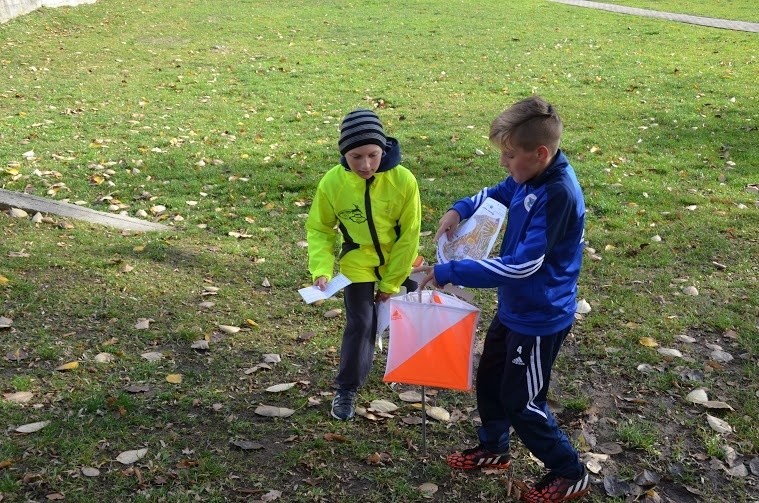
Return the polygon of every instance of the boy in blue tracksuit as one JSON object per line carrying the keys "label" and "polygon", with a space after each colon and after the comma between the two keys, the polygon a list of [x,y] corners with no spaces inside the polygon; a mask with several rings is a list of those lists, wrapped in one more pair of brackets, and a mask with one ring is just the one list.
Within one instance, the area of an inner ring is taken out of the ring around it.
{"label": "boy in blue tracksuit", "polygon": [[582,261],[585,209],[583,195],[574,171],[559,146],[562,123],[554,107],[537,96],[515,103],[495,119],[491,126],[490,139],[501,151],[501,163],[510,175],[497,185],[484,189],[472,197],[459,200],[440,220],[436,240],[445,232],[450,238],[461,220],[469,218],[487,197],[491,197],[509,208],[505,236],[497,259],[463,260],[414,269],[427,274],[420,286],[430,283],[438,288],[448,283],[469,287],[498,287],[498,311],[488,329],[476,379],[477,402],[482,424],[477,447],[448,455],[447,464],[456,469],[510,466],[509,430],[512,426],[526,447],[545,464],[548,474],[521,498],[530,503],[567,501],[581,497],[589,491],[588,476],[575,450],[557,424],[546,403],[552,365],[573,323],[576,306],[577,283]]}

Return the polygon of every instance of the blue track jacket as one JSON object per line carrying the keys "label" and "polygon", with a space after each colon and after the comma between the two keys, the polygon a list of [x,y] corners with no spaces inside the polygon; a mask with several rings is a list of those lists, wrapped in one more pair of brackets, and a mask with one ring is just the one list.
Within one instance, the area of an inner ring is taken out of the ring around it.
{"label": "blue track jacket", "polygon": [[551,164],[541,175],[523,184],[518,184],[510,177],[492,187],[485,188],[473,197],[459,200],[452,207],[464,219],[470,218],[486,198],[491,197],[509,208],[504,240],[497,258],[453,261],[434,266],[435,280],[441,285],[449,283],[469,287],[498,287],[498,317],[505,326],[521,334],[539,336],[554,334],[573,324],[576,307],[577,283],[581,267],[583,249],[585,208],[583,195],[574,171],[564,154],[559,150]]}

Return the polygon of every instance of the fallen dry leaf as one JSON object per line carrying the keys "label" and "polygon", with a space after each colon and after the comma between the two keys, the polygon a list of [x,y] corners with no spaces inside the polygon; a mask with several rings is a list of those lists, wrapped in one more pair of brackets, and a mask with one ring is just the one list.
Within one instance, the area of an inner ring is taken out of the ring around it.
{"label": "fallen dry leaf", "polygon": [[165,377],[167,382],[174,384],[181,384],[183,379],[183,378],[182,374],[170,374]]}
{"label": "fallen dry leaf", "polygon": [[704,403],[708,401],[708,397],[705,389],[701,388],[697,388],[690,392],[685,398],[689,401],[695,403]]}
{"label": "fallen dry leaf", "polygon": [[148,450],[146,447],[142,449],[125,451],[121,453],[117,456],[116,460],[122,464],[126,465],[130,465],[141,459],[146,455]]}
{"label": "fallen dry leaf", "polygon": [[258,450],[263,449],[263,445],[257,442],[250,441],[246,440],[234,440],[229,442],[234,446],[242,450]]}
{"label": "fallen dry leaf", "polygon": [[376,416],[365,408],[358,405],[355,409],[355,414],[357,415],[365,418],[372,421],[378,421],[381,419],[380,418]]}
{"label": "fallen dry leaf", "polygon": [[209,348],[209,343],[206,339],[202,339],[200,340],[194,341],[191,345],[192,350],[193,349],[202,350],[208,350]]}
{"label": "fallen dry leaf", "polygon": [[9,318],[1,316],[0,317],[0,329],[5,328],[9,328],[13,324],[13,320]]}
{"label": "fallen dry leaf", "polygon": [[591,312],[591,307],[589,303],[584,299],[580,299],[577,303],[576,309],[576,313],[581,314],[586,314]]}
{"label": "fallen dry leaf", "polygon": [[108,363],[113,362],[116,358],[113,354],[105,352],[102,352],[95,355],[94,360],[98,363]]}
{"label": "fallen dry leaf", "polygon": [[28,357],[28,353],[21,349],[17,349],[12,351],[11,351],[6,354],[5,359],[9,361],[20,361]]}
{"label": "fallen dry leaf", "polygon": [[391,402],[384,400],[373,400],[370,404],[369,410],[375,412],[379,412],[388,413],[396,411],[398,408],[398,406]]}
{"label": "fallen dry leaf", "polygon": [[725,409],[733,411],[733,407],[726,403],[722,401],[717,401],[709,400],[702,403],[703,406],[710,409]]}
{"label": "fallen dry leaf", "polygon": [[679,350],[671,348],[659,348],[657,351],[661,354],[666,357],[677,358],[681,358],[682,354]]}
{"label": "fallen dry leaf", "polygon": [[73,361],[60,365],[54,370],[59,371],[67,371],[76,369],[79,367],[79,363],[77,361]]}
{"label": "fallen dry leaf", "polygon": [[254,412],[259,415],[267,417],[282,417],[282,418],[291,416],[295,411],[291,409],[283,407],[279,407],[266,405],[261,405],[256,408]]}
{"label": "fallen dry leaf", "polygon": [[152,320],[143,318],[139,318],[134,326],[135,329],[140,330],[144,330],[149,328],[150,322]]}
{"label": "fallen dry leaf", "polygon": [[43,421],[25,424],[15,428],[15,432],[27,434],[36,432],[44,428],[51,423],[49,420],[47,421]]}
{"label": "fallen dry leaf", "polygon": [[263,369],[267,370],[271,370],[272,368],[271,366],[265,363],[260,363],[250,368],[244,369],[244,374],[249,375]]}
{"label": "fallen dry leaf", "polygon": [[100,475],[100,471],[96,468],[92,467],[85,467],[81,468],[82,475],[83,475],[87,477],[97,477]]}
{"label": "fallen dry leaf", "polygon": [[240,327],[227,325],[218,325],[219,330],[220,330],[225,333],[230,334],[234,334],[239,332],[240,331]]}
{"label": "fallen dry leaf", "polygon": [[154,362],[162,359],[164,355],[160,352],[149,352],[141,354],[141,357],[151,362]]}
{"label": "fallen dry leaf", "polygon": [[642,346],[651,348],[656,347],[660,346],[659,345],[653,338],[649,337],[643,337],[639,339],[639,342]]}
{"label": "fallen dry leaf", "polygon": [[585,461],[585,465],[588,471],[594,474],[598,474],[602,471],[602,466],[600,462],[595,458],[590,458]]}
{"label": "fallen dry leaf", "polygon": [[389,453],[384,452],[380,453],[376,452],[366,457],[366,463],[370,465],[383,465],[386,463],[392,463],[392,458]]}
{"label": "fallen dry leaf", "polygon": [[348,438],[343,435],[335,433],[327,432],[329,433],[324,434],[324,439],[328,441],[340,442],[343,443],[348,442]]}
{"label": "fallen dry leaf", "polygon": [[438,486],[431,482],[427,482],[418,486],[418,490],[426,497],[430,497],[438,491]]}
{"label": "fallen dry leaf", "polygon": [[270,490],[270,491],[263,495],[260,500],[262,503],[266,503],[278,499],[282,494],[282,492],[277,490]]}
{"label": "fallen dry leaf", "polygon": [[696,296],[700,295],[698,289],[694,286],[686,286],[688,287],[684,287],[682,291],[685,295],[690,296]]}
{"label": "fallen dry leaf", "polygon": [[290,389],[295,386],[296,382],[291,382],[289,383],[284,383],[275,385],[268,387],[265,391],[273,393],[276,393],[286,391]]}
{"label": "fallen dry leaf", "polygon": [[33,395],[31,392],[25,391],[20,391],[22,392],[8,393],[3,395],[4,399],[8,401],[21,404],[29,402],[32,399]]}
{"label": "fallen dry leaf", "polygon": [[422,424],[423,421],[421,417],[415,416],[406,416],[401,419],[404,424],[411,425],[418,425]]}
{"label": "fallen dry leaf", "polygon": [[450,419],[450,413],[446,410],[444,408],[435,406],[431,408],[427,411],[427,415],[432,418],[438,421],[443,422],[448,422]]}
{"label": "fallen dry leaf", "polygon": [[725,421],[719,418],[707,414],[707,421],[710,427],[715,431],[719,433],[731,433],[733,430],[731,426]]}
{"label": "fallen dry leaf", "polygon": [[621,445],[615,442],[607,442],[597,445],[597,449],[603,453],[609,455],[613,455],[620,454],[624,451]]}
{"label": "fallen dry leaf", "polygon": [[422,401],[422,397],[421,393],[411,390],[413,391],[406,391],[399,394],[399,398],[404,402],[413,403],[419,403]]}
{"label": "fallen dry leaf", "polygon": [[28,217],[28,213],[25,211],[21,209],[15,208],[11,208],[8,212],[9,216],[13,218],[24,218]]}
{"label": "fallen dry leaf", "polygon": [[710,353],[710,358],[715,361],[721,363],[727,363],[733,360],[735,358],[731,354],[722,350],[715,350]]}
{"label": "fallen dry leaf", "polygon": [[644,469],[643,472],[637,475],[634,480],[635,483],[640,486],[648,487],[657,485],[661,481],[661,476],[656,473],[646,469]]}

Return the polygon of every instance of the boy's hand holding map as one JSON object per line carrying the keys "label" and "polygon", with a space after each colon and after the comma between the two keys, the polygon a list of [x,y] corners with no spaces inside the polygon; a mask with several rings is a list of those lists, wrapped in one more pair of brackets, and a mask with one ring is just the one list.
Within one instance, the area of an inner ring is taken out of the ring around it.
{"label": "boy's hand holding map", "polygon": [[452,234],[452,239],[448,238],[448,233],[443,233],[438,240],[437,253],[437,263],[446,263],[452,260],[458,260],[467,259],[480,260],[488,257],[492,249],[505,220],[508,209],[505,206],[491,198],[487,198],[471,217],[459,225]]}

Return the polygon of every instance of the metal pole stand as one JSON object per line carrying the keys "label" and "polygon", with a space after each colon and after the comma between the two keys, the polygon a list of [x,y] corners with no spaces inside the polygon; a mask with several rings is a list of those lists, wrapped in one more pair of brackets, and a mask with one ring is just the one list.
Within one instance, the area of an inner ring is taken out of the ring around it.
{"label": "metal pole stand", "polygon": [[426,427],[427,422],[426,411],[426,401],[425,386],[421,386],[422,404],[422,456],[426,458],[427,456],[427,450]]}

